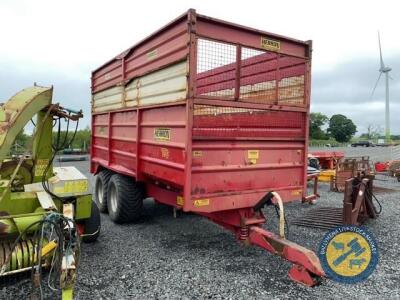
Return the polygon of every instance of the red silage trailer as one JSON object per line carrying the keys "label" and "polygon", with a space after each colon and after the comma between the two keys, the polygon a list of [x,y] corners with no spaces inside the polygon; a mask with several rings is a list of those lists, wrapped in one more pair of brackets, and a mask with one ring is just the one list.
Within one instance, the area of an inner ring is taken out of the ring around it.
{"label": "red silage trailer", "polygon": [[277,236],[261,228],[265,220],[261,207],[272,202],[299,200],[306,198],[307,157],[311,55],[311,42],[304,42],[207,17],[190,10],[184,14],[94,71],[92,75],[92,119],[91,172],[97,175],[95,187],[95,198],[102,212],[108,211],[112,220],[118,223],[133,220],[139,216],[143,198],[152,197],[157,201],[187,212],[194,212],[204,216],[230,230],[244,243],[257,245],[294,263],[289,275],[294,280],[313,286],[317,278],[324,275],[318,259],[313,252],[286,240],[283,235]]}

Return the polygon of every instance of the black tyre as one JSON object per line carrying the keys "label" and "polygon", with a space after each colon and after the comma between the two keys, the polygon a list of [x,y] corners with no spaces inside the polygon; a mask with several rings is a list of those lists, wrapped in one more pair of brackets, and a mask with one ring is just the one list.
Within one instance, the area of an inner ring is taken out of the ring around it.
{"label": "black tyre", "polygon": [[107,195],[108,193],[107,203],[110,219],[116,223],[125,223],[135,221],[140,217],[143,205],[143,200],[145,197],[144,187],[140,183],[136,182],[132,178],[118,174],[114,174],[109,181]]}
{"label": "black tyre", "polygon": [[107,212],[107,198],[108,184],[113,173],[112,171],[106,169],[101,171],[97,174],[95,181],[94,194],[94,199],[100,211],[100,212],[105,213]]}
{"label": "black tyre", "polygon": [[91,243],[96,241],[100,233],[101,225],[100,213],[98,208],[95,202],[93,201],[92,200],[91,214],[90,218],[85,220],[83,223],[84,227],[84,232],[82,238],[83,242],[87,243]]}

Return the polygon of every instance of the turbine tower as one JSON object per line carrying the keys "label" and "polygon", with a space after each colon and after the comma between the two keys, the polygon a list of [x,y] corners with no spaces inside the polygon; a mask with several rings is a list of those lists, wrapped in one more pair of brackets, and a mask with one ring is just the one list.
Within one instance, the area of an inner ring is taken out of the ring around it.
{"label": "turbine tower", "polygon": [[390,76],[389,73],[392,69],[384,64],[382,53],[379,30],[378,33],[378,37],[380,56],[380,64],[379,75],[371,95],[372,96],[378,84],[382,74],[386,75],[385,76],[385,137],[386,143],[390,143],[390,118],[389,91],[389,80]]}

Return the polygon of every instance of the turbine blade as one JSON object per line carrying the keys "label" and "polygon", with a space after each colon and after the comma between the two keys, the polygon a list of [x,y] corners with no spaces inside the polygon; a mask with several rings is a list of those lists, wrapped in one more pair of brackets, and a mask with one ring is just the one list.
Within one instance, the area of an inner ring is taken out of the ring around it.
{"label": "turbine blade", "polygon": [[380,58],[380,66],[382,70],[385,66],[384,65],[382,54],[381,46],[380,35],[379,30],[378,33],[378,40],[379,44]]}
{"label": "turbine blade", "polygon": [[372,98],[376,89],[377,86],[381,77],[382,73],[383,72],[380,72],[374,87],[371,94],[370,99],[371,101],[372,99]]}

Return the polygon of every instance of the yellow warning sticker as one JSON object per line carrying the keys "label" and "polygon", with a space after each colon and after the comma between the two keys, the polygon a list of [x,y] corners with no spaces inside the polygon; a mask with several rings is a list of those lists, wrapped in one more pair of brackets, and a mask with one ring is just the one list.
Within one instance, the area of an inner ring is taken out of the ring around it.
{"label": "yellow warning sticker", "polygon": [[38,159],[36,165],[35,164],[35,169],[34,176],[43,176],[45,170],[48,165],[49,161],[49,159]]}
{"label": "yellow warning sticker", "polygon": [[171,132],[170,128],[155,128],[154,131],[154,138],[155,140],[164,141],[169,141],[171,136]]}
{"label": "yellow warning sticker", "polygon": [[248,150],[247,153],[248,160],[249,160],[251,164],[256,164],[258,159],[259,159],[259,150]]}
{"label": "yellow warning sticker", "polygon": [[269,39],[265,37],[261,37],[261,47],[267,50],[274,51],[279,51],[280,49],[280,42],[275,40]]}
{"label": "yellow warning sticker", "polygon": [[202,151],[193,151],[193,157],[202,157],[203,155]]}
{"label": "yellow warning sticker", "polygon": [[148,60],[152,60],[156,58],[158,54],[157,49],[156,49],[154,50],[153,50],[147,53],[147,58]]}
{"label": "yellow warning sticker", "polygon": [[183,206],[184,204],[184,198],[181,196],[177,196],[177,200],[176,201],[177,205]]}
{"label": "yellow warning sticker", "polygon": [[300,190],[294,190],[290,193],[293,194],[291,195],[298,196],[302,194],[302,189],[298,189]]}
{"label": "yellow warning sticker", "polygon": [[204,206],[208,206],[210,201],[209,199],[198,199],[194,201],[194,206],[199,207]]}

